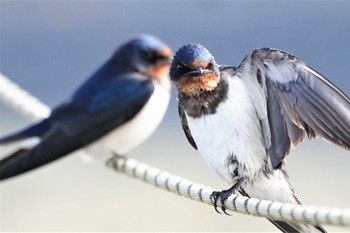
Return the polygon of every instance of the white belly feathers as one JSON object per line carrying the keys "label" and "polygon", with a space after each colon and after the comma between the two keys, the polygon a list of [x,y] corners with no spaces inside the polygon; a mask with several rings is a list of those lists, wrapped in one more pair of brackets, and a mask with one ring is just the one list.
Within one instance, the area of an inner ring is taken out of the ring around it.
{"label": "white belly feathers", "polygon": [[153,94],[142,110],[133,118],[128,122],[119,127],[100,139],[95,142],[86,148],[87,151],[97,156],[103,156],[104,159],[106,155],[110,156],[112,152],[122,155],[137,146],[149,137],[160,123],[166,111],[170,97],[170,91],[166,88],[156,84],[155,89]]}
{"label": "white belly feathers", "polygon": [[244,84],[239,78],[233,77],[228,80],[229,84],[228,98],[218,106],[216,114],[204,115],[199,118],[193,118],[187,116],[189,126],[193,137],[198,147],[200,153],[210,167],[216,171],[220,176],[228,182],[232,183],[232,170],[227,162],[229,156],[232,155],[236,157],[239,162],[238,170],[241,176],[249,176],[253,177],[255,173],[259,171],[264,164],[263,160],[266,158],[265,149],[259,121],[256,114],[256,111],[248,95]]}

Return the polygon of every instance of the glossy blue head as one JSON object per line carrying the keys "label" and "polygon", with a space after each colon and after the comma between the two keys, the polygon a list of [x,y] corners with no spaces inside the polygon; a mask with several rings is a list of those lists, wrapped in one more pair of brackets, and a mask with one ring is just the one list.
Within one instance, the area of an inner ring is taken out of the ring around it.
{"label": "glossy blue head", "polygon": [[212,55],[205,47],[199,44],[188,44],[181,47],[176,53],[173,59],[170,70],[170,75],[171,79],[175,84],[179,91],[188,95],[195,95],[205,91],[210,91],[216,88],[220,78],[219,68]]}
{"label": "glossy blue head", "polygon": [[201,64],[201,63],[206,64],[210,63],[213,58],[212,54],[204,47],[202,45],[198,44],[188,44],[183,46],[176,52],[175,57],[177,59],[183,64],[185,64],[189,66],[195,66],[196,63]]}
{"label": "glossy blue head", "polygon": [[157,38],[153,36],[149,35],[142,35],[126,43],[119,48],[115,53],[112,58],[112,60],[116,66],[118,66],[119,70],[125,72],[139,72],[148,76],[159,78],[168,72],[171,59],[172,55],[172,51],[169,46]]}

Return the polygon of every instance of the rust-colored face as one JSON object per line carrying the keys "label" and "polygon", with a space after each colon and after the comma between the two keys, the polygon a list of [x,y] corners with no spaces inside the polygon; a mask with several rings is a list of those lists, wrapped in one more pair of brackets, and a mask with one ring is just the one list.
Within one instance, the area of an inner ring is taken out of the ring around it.
{"label": "rust-colored face", "polygon": [[[169,72],[170,64],[169,62],[172,56],[172,51],[170,47],[166,46],[163,47],[163,48],[156,52],[156,54],[159,58],[160,57],[164,58],[163,62],[161,59],[159,62],[156,61],[155,65],[154,65],[150,68],[144,72],[147,75],[154,78],[161,80],[165,79],[169,79]],[[168,58],[168,61],[164,61],[167,60]]]}
{"label": "rust-colored face", "polygon": [[183,75],[180,78],[176,84],[179,91],[187,95],[195,95],[203,91],[210,91],[214,90],[217,86],[219,81],[219,77],[213,72],[208,72],[197,76]]}
{"label": "rust-colored face", "polygon": [[165,46],[156,53],[162,56],[167,58],[171,58],[173,54],[173,53],[170,47],[166,46]]}
{"label": "rust-colored face", "polygon": [[145,74],[151,77],[162,80],[162,79],[167,78],[168,78],[169,69],[170,65],[169,64],[161,63],[160,63],[153,66],[147,70],[146,69]]}
{"label": "rust-colored face", "polygon": [[180,76],[177,82],[177,87],[179,91],[187,95],[195,95],[201,92],[206,91],[211,91],[216,88],[219,81],[219,78],[216,73],[212,70],[210,66],[210,62],[205,61],[198,59],[194,59],[187,63],[187,67],[190,71]]}
{"label": "rust-colored face", "polygon": [[213,57],[208,50],[199,44],[186,44],[181,47],[176,53],[172,62],[170,70],[170,75],[171,79],[176,86],[179,92],[188,96],[196,96],[201,94],[207,92],[213,91],[218,86],[220,79],[220,72],[219,67],[215,61]]}

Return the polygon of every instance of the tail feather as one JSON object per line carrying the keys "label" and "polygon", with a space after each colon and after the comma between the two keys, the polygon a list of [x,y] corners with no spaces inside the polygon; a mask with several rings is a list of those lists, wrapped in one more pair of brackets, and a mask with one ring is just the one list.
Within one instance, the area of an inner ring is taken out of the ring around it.
{"label": "tail feather", "polygon": [[0,170],[8,164],[12,163],[13,162],[23,156],[23,154],[29,151],[29,149],[20,149],[10,155],[5,157],[4,159],[0,160]]}
{"label": "tail feather", "polygon": [[[303,224],[295,223],[291,223],[282,221],[267,219],[268,220],[276,227],[282,232],[287,233],[299,233],[310,232],[327,233],[327,231],[321,226],[315,226]],[[295,200],[294,204],[297,204],[302,205],[301,201],[297,198],[295,194],[293,194],[293,196]],[[250,198],[250,196],[242,189],[240,189],[239,192],[241,195],[246,196]]]}
{"label": "tail feather", "polygon": [[281,232],[287,233],[298,232],[303,232],[295,228],[291,225],[285,222],[281,221],[277,221],[268,219],[271,223],[277,227]]}
{"label": "tail feather", "polygon": [[316,229],[323,233],[327,233],[327,231],[321,226],[314,226]]}
{"label": "tail feather", "polygon": [[70,138],[72,137],[67,137],[63,131],[59,129],[54,129],[56,130],[51,130],[43,137],[41,142],[38,145],[31,149],[21,149],[10,155],[6,157],[0,161],[0,180],[4,180],[21,174],[37,168],[54,161],[66,155],[75,150],[84,146],[81,142],[79,137]]}
{"label": "tail feather", "polygon": [[[11,177],[15,175],[16,175],[16,171],[22,170],[16,164],[24,158],[25,158],[28,153],[30,153],[30,149],[20,149],[5,157],[4,159],[0,160],[0,180],[3,180]],[[16,169],[13,169],[13,168],[15,164]]]}
{"label": "tail feather", "polygon": [[277,227],[281,232],[288,233],[295,233],[312,232],[327,233],[327,231],[321,226],[302,225],[294,223],[289,223],[281,221],[272,220],[268,219],[271,223]]}
{"label": "tail feather", "polygon": [[27,138],[32,137],[40,137],[50,129],[50,124],[47,119],[45,119],[36,124],[28,127],[24,129],[7,136],[0,138],[0,144],[4,144],[13,142]]}

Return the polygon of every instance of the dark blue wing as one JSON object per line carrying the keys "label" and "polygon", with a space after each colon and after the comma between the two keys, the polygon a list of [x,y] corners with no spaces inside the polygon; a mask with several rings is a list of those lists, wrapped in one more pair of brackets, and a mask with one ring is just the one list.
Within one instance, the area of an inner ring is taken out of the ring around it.
{"label": "dark blue wing", "polygon": [[46,118],[43,120],[35,124],[21,130],[12,134],[6,136],[2,138],[0,138],[0,144],[4,144],[12,142],[31,137],[40,137],[46,133],[50,128],[51,127]]}
{"label": "dark blue wing", "polygon": [[73,98],[56,109],[53,112],[49,120],[53,126],[61,128],[65,132],[67,136],[72,136],[81,135],[85,145],[95,140],[133,118],[142,108],[149,99],[154,90],[154,86],[152,80],[146,78],[142,78],[138,76],[133,77],[129,76],[124,77],[120,77],[108,83],[100,90],[90,96],[88,94],[81,98]]}

